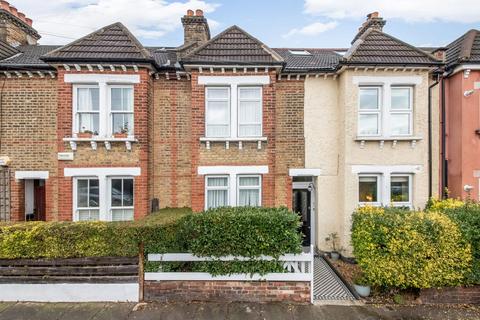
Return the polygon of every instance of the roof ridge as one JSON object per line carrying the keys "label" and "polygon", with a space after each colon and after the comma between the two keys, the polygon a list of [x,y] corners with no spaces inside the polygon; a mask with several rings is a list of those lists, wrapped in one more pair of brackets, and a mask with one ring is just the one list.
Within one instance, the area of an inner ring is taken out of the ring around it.
{"label": "roof ridge", "polygon": [[474,29],[472,29],[463,35],[464,39],[463,38],[462,42],[458,59],[459,61],[463,61],[468,60],[470,59],[473,46],[475,40],[477,36],[478,31]]}

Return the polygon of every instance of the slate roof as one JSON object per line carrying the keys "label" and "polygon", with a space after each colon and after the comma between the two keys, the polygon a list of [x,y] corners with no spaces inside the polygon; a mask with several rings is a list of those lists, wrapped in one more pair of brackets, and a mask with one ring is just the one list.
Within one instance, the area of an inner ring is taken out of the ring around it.
{"label": "slate roof", "polygon": [[[342,57],[341,53],[347,51],[347,49],[329,49],[307,48],[274,48],[273,50],[277,52],[285,61],[285,66],[284,71],[289,72],[308,72],[319,71],[332,72],[336,70]],[[292,51],[305,51],[310,54],[293,54]]]}
{"label": "slate roof", "polygon": [[16,47],[17,53],[14,55],[1,61],[0,62],[0,68],[8,69],[23,68],[46,69],[54,69],[48,64],[39,58],[40,57],[60,47],[61,46],[47,45],[21,45],[23,46]]}
{"label": "slate roof", "polygon": [[418,48],[408,44],[392,36],[378,30],[372,29],[367,29],[355,42],[350,49],[345,55],[345,59],[341,63],[348,65],[390,65],[394,66],[413,65],[437,65],[442,63],[433,56]]}
{"label": "slate roof", "polygon": [[153,62],[153,59],[149,51],[145,49],[142,45],[130,32],[123,24],[117,22],[96,31],[71,43],[57,49],[49,53],[41,58],[45,61],[80,61],[84,62],[93,61],[100,62],[104,61],[113,62]]}
{"label": "slate roof", "polygon": [[471,64],[480,63],[480,31],[478,30],[472,29],[448,45],[447,44],[446,59],[447,67],[450,68],[462,63],[469,63]]}
{"label": "slate roof", "polygon": [[2,40],[0,40],[0,59],[2,59],[2,60],[10,57],[20,52],[6,42]]}
{"label": "slate roof", "polygon": [[178,64],[177,57],[177,52],[176,48],[154,47],[145,47],[150,53],[154,60],[157,66],[164,68],[172,68],[179,69],[182,67]]}
{"label": "slate roof", "polygon": [[224,65],[231,64],[248,64],[252,65],[256,64],[269,65],[282,65],[284,61],[277,53],[255,38],[237,26],[234,26],[228,28],[184,57],[182,60],[184,64],[199,64],[203,63]]}

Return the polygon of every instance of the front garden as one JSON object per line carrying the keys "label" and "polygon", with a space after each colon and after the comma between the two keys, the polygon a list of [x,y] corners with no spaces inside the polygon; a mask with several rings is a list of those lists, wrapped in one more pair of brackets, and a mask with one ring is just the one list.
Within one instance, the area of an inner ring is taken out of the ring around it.
{"label": "front garden", "polygon": [[449,199],[443,201],[431,200],[424,211],[395,208],[361,207],[353,214],[352,233],[352,240],[353,251],[357,264],[353,265],[343,261],[333,262],[340,272],[352,285],[371,286],[373,290],[373,300],[378,302],[393,298],[398,303],[418,297],[420,289],[480,285],[480,204],[470,201],[465,202]]}

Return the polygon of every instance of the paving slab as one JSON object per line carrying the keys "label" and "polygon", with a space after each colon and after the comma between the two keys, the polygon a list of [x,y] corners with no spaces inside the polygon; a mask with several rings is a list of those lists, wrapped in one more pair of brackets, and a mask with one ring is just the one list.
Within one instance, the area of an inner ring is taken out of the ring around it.
{"label": "paving slab", "polygon": [[196,309],[195,319],[201,320],[222,319],[226,319],[228,310],[228,304],[226,303],[199,303],[198,306],[197,311]]}
{"label": "paving slab", "polygon": [[136,311],[130,312],[128,319],[137,320],[142,320],[146,319],[151,320],[184,320],[195,319],[195,314],[199,304],[192,303],[178,304],[170,304],[148,304],[144,307]]}
{"label": "paving slab", "polygon": [[[63,307],[66,308],[70,306],[62,315],[61,317],[55,319],[62,320],[64,319],[69,320],[88,320],[92,319],[95,315],[99,313],[104,309],[106,303],[62,303]],[[121,306],[119,303],[117,307]],[[30,319],[35,319],[34,317]]]}
{"label": "paving slab", "polygon": [[286,304],[274,303],[271,304],[265,304],[261,305],[261,315],[262,319],[267,320],[286,319],[291,320],[295,319],[293,317],[292,310],[294,306]]}
{"label": "paving slab", "polygon": [[112,319],[119,320],[126,320],[129,316],[135,306],[135,303],[124,303],[120,304],[112,303],[106,303],[102,309],[91,318],[91,320],[108,320]]}
{"label": "paving slab", "polygon": [[[228,311],[226,319],[231,320],[258,320],[262,319],[261,314],[261,305],[253,303],[239,303],[233,302],[228,305]],[[282,318],[277,320],[283,320]]]}
{"label": "paving slab", "polygon": [[6,309],[16,304],[16,302],[0,302],[0,313],[4,311]]}

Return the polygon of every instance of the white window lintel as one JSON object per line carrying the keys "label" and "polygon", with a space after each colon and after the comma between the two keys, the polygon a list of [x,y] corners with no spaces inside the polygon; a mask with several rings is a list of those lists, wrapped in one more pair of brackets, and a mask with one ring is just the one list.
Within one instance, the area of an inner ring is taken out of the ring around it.
{"label": "white window lintel", "polygon": [[321,174],[321,169],[317,169],[309,168],[311,169],[305,168],[291,168],[293,169],[289,169],[289,176],[293,177],[298,176],[320,176]]}
{"label": "white window lintel", "polygon": [[422,83],[422,77],[420,76],[362,76],[354,76],[352,79],[353,83],[359,85],[418,85]]}
{"label": "white window lintel", "polygon": [[393,173],[420,173],[423,169],[423,165],[393,165],[389,166],[375,165],[352,165],[352,173],[359,174],[366,174],[373,173],[383,174],[387,175]]}
{"label": "white window lintel", "polygon": [[267,174],[269,170],[267,165],[263,166],[198,166],[198,175],[217,175],[221,174],[228,175],[251,174]]}
{"label": "white window lintel", "polygon": [[117,176],[139,176],[141,173],[141,168],[137,167],[97,167],[93,168],[64,168],[64,176],[69,177],[89,177],[94,176],[98,177]]}
{"label": "white window lintel", "polygon": [[64,82],[67,83],[107,83],[128,84],[135,84],[140,83],[140,75],[108,74],[66,74],[64,77]]}
{"label": "white window lintel", "polygon": [[49,171],[15,171],[15,178],[16,180],[27,179],[48,179],[49,177]]}
{"label": "white window lintel", "polygon": [[265,85],[270,84],[270,76],[198,76],[198,84],[203,85],[234,85],[238,86],[247,85]]}

